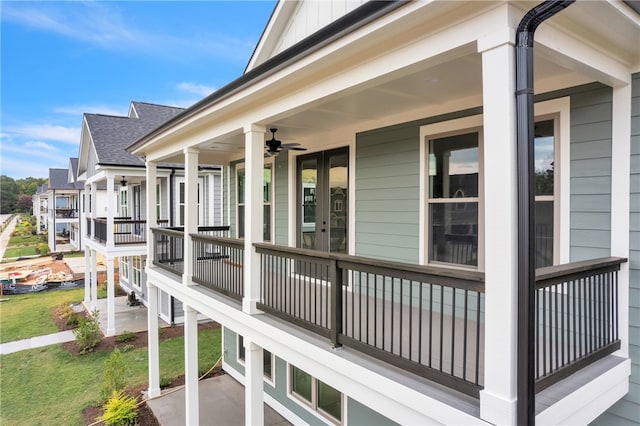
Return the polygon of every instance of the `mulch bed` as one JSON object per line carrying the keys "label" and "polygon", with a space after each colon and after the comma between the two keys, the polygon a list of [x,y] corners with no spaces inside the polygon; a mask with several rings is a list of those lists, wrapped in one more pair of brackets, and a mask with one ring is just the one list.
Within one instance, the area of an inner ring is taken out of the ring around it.
{"label": "mulch bed", "polygon": [[[137,338],[127,342],[116,342],[116,336],[104,337],[101,341],[93,350],[94,352],[105,351],[109,351],[126,346],[130,348],[140,348],[147,347],[148,343],[148,331],[136,332]],[[138,407],[138,419],[137,424],[147,426],[160,426],[152,411],[145,402]],[[102,406],[90,406],[83,410],[84,422],[85,425],[103,425],[103,423],[95,423],[95,419],[102,414]],[[163,328],[160,331],[159,340],[182,336],[184,335],[184,327],[180,324],[179,326]],[[56,314],[56,309],[54,309],[52,315],[60,331],[70,330],[74,327],[68,325],[66,319],[62,318]],[[63,343],[63,348],[74,355],[80,356],[80,351],[75,342]],[[135,396],[140,400],[142,396],[142,391],[147,389],[145,384],[134,388],[128,388],[127,391],[130,395]],[[184,374],[172,379],[170,384],[165,388],[170,388],[184,385],[185,381]],[[221,327],[218,323],[212,321],[198,324],[198,329],[201,330],[211,329]],[[225,373],[221,371],[214,371],[206,377],[211,377]],[[83,311],[82,315],[87,316],[86,312]]]}

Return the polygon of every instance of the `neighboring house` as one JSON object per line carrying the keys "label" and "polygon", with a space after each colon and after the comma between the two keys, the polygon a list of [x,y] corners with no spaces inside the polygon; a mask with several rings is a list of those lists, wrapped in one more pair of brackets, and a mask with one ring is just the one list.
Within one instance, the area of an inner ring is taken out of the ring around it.
{"label": "neighboring house", "polygon": [[48,219],[48,196],[47,198],[48,184],[44,184],[37,187],[36,193],[32,197],[32,202],[33,214],[36,218],[37,224],[37,230],[38,234],[44,233],[47,229]]}
{"label": "neighboring house", "polygon": [[[85,279],[85,303],[93,310],[97,296],[97,266],[99,262],[106,262],[107,274],[107,312],[101,312],[107,319],[107,336],[116,333],[114,296],[117,282],[128,293],[133,292],[144,304],[148,303],[145,272],[147,232],[147,224],[152,222],[153,226],[174,227],[182,226],[185,208],[183,166],[163,163],[157,176],[147,180],[144,160],[127,152],[125,148],[138,138],[180,113],[183,109],[133,101],[128,116],[113,116],[97,114],[85,114],[83,118],[78,168],[79,175],[85,183],[85,260],[88,279]],[[203,226],[219,225],[220,221],[220,167],[203,166],[198,173],[198,188],[200,197],[193,207],[199,210],[199,224]],[[172,299],[165,294],[159,294],[160,317],[170,323],[179,322],[182,318],[182,305],[174,306]],[[105,188],[105,203],[100,205],[97,194],[100,187]],[[153,193],[154,205],[148,206],[149,193]],[[149,222],[149,208],[154,212],[153,220]],[[116,283],[116,269],[119,277]]]}
{"label": "neighboring house", "polygon": [[[185,320],[186,425],[207,421],[199,418],[197,320],[201,314],[223,325],[223,369],[245,385],[246,424],[261,424],[265,401],[294,424],[516,424],[518,366],[517,361],[517,197],[515,67],[515,30],[531,3],[511,2],[279,2],[244,74],[135,142],[127,150],[146,159],[146,181],[158,181],[165,160],[185,164],[185,217],[183,233],[153,228],[146,267],[149,316],[149,396],[161,394],[157,327],[158,293],[167,293],[183,304]],[[640,260],[638,207],[640,162],[640,10],[630,2],[577,2],[539,26],[535,40],[535,227],[537,275],[535,340],[536,420],[537,424],[640,423]],[[231,225],[231,240],[198,233],[198,172],[200,164],[223,164],[224,223]],[[265,142],[272,138],[269,128],[277,128],[276,139],[304,147],[306,151],[272,149],[265,157]],[[146,197],[147,221],[157,223],[155,191]]]}
{"label": "neighboring house", "polygon": [[42,221],[41,213],[42,209],[48,209],[46,226],[42,227],[39,223],[39,229],[48,230],[48,244],[51,251],[64,251],[81,250],[81,235],[80,228],[81,206],[83,183],[76,180],[75,169],[78,160],[71,157],[69,169],[50,168],[47,188],[45,192],[38,195],[40,211],[37,216]]}

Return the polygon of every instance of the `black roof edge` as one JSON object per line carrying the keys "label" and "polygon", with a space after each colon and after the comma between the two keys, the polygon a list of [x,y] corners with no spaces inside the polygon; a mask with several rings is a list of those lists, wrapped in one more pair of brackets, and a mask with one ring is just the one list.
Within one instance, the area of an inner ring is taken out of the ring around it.
{"label": "black roof edge", "polygon": [[174,124],[186,119],[212,104],[222,100],[240,91],[247,85],[261,80],[277,72],[291,63],[319,50],[345,34],[360,28],[380,17],[408,3],[408,0],[386,0],[367,2],[328,25],[319,30],[275,56],[262,63],[188,108],[127,147],[127,151],[133,151],[147,139],[161,132]]}

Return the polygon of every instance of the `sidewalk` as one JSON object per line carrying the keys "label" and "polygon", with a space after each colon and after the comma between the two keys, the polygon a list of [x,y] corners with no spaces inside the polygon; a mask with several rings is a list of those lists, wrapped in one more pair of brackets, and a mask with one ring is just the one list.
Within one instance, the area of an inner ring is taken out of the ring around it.
{"label": "sidewalk", "polygon": [[72,330],[68,330],[66,331],[60,332],[47,335],[39,336],[21,340],[10,342],[0,344],[0,355],[4,355],[16,352],[50,345],[54,344],[63,343],[76,340]]}
{"label": "sidewalk", "polygon": [[11,234],[14,230],[19,216],[15,216],[8,225],[5,229],[0,236],[0,260],[4,259],[4,254],[11,236]]}

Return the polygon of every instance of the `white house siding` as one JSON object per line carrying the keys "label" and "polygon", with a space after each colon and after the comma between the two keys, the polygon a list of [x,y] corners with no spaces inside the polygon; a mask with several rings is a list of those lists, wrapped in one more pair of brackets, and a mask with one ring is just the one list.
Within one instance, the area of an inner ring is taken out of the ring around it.
{"label": "white house siding", "polygon": [[[287,372],[288,366],[286,361],[278,357],[274,357],[274,363],[272,369],[274,377],[272,382],[265,381],[264,389],[267,394],[290,411],[306,424],[313,425],[320,425],[333,424],[329,420],[313,414],[303,404],[298,402],[288,394]],[[359,425],[366,426],[372,425],[385,426],[398,424],[368,407],[345,395],[343,401],[345,424],[353,426]],[[238,374],[244,376],[245,372],[243,363],[238,360],[238,345],[237,334],[226,326],[223,330],[224,354],[225,370],[231,368]]]}
{"label": "white house siding", "polygon": [[293,14],[289,24],[285,30],[272,56],[279,53],[353,10],[365,2],[365,0],[351,0],[315,1],[304,0],[299,2]]}
{"label": "white house siding", "polygon": [[273,208],[275,217],[275,222],[274,243],[280,245],[288,245],[289,218],[288,213],[288,155],[280,155],[275,157],[274,172],[274,183],[273,187],[274,191],[273,198],[274,204]]}
{"label": "white house siding", "polygon": [[221,176],[218,172],[211,177],[212,188],[209,189],[209,193],[213,194],[213,225],[223,225],[222,216],[222,195],[220,190],[221,180]]}
{"label": "white house siding", "polygon": [[97,160],[95,150],[94,151],[93,145],[91,145],[88,150],[88,158],[87,162],[86,173],[88,178],[96,174],[97,172],[97,166],[96,168]]}
{"label": "white house siding", "polygon": [[629,352],[632,364],[628,394],[593,423],[599,425],[640,425],[640,74],[633,75],[632,92],[631,145],[630,208],[630,216],[629,295],[630,304],[629,309]]}

